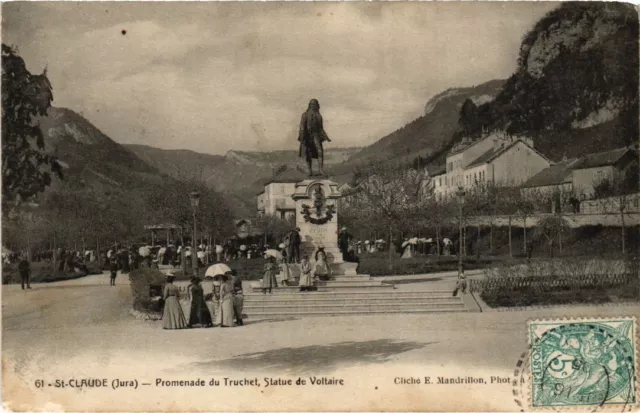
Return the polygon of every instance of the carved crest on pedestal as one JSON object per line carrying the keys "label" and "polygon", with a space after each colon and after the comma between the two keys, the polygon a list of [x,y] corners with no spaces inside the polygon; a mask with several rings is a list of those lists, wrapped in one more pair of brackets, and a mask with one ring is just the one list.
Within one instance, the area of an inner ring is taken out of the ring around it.
{"label": "carved crest on pedestal", "polygon": [[[309,189],[309,193],[313,202],[312,206],[306,204],[302,204],[302,215],[305,221],[317,225],[321,225],[331,221],[335,213],[335,205],[331,204],[327,204],[324,190],[322,184],[314,184]],[[315,217],[312,216],[312,207],[314,212]]]}

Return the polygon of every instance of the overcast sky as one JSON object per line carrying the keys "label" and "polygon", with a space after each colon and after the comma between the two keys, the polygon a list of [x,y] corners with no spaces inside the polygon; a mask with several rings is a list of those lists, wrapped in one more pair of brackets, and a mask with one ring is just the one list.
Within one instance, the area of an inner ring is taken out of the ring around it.
{"label": "overcast sky", "polygon": [[46,66],[54,91],[54,105],[78,111],[117,142],[145,144],[168,149],[180,148],[221,154],[229,150],[296,149],[298,121],[310,98],[318,98],[332,147],[368,145],[420,115],[428,99],[447,88],[476,85],[489,80],[508,77],[514,70],[521,38],[548,11],[557,6],[552,3],[481,2],[449,3],[212,3],[47,3],[6,3],[2,4],[3,42],[18,46],[29,70],[39,72]]}

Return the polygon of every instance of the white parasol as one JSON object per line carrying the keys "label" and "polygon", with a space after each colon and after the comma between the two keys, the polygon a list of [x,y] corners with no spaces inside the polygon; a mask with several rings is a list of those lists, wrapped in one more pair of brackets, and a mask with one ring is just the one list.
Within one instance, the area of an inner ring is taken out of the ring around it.
{"label": "white parasol", "polygon": [[278,248],[283,249],[286,247],[284,243],[280,243],[278,246]]}
{"label": "white parasol", "polygon": [[383,239],[380,239],[375,242],[382,244],[386,243],[387,242]]}
{"label": "white parasol", "polygon": [[150,247],[146,246],[145,246],[139,248],[138,252],[141,257],[146,257],[150,255],[151,254],[151,250]]}
{"label": "white parasol", "polygon": [[216,245],[215,249],[216,253],[222,253],[223,251],[223,247],[219,245]]}
{"label": "white parasol", "polygon": [[242,245],[239,247],[240,251],[245,251],[247,250],[247,246],[243,244],[244,245]]}
{"label": "white parasol", "polygon": [[222,275],[232,271],[230,267],[227,265],[223,263],[217,263],[207,268],[206,272],[205,273],[205,278],[211,278],[217,275]]}
{"label": "white parasol", "polygon": [[264,252],[265,257],[266,256],[271,256],[277,259],[282,259],[283,257],[281,252],[274,249],[269,249]]}
{"label": "white parasol", "polygon": [[452,242],[449,238],[445,238],[442,240],[443,244],[448,244],[452,243]]}

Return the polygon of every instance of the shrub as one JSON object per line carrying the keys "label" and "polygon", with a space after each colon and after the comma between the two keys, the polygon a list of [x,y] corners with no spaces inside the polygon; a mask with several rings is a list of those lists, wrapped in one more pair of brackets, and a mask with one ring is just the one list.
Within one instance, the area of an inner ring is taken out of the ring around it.
{"label": "shrub", "polygon": [[638,274],[632,270],[637,263],[629,261],[615,260],[565,258],[531,263],[526,265],[506,265],[487,270],[485,280],[470,280],[470,291],[479,292],[484,301],[491,307],[505,307],[535,305],[566,304],[574,303],[591,304],[614,302],[624,300],[638,300]]}
{"label": "shrub", "polygon": [[[98,269],[97,263],[87,263],[86,269],[67,272],[62,272],[58,271],[54,273],[53,267],[53,263],[49,261],[31,262],[31,277],[30,282],[37,283],[41,282],[45,283],[80,278],[90,274],[99,274],[103,272]],[[2,270],[2,284],[20,283],[20,276],[17,268],[18,264],[14,263],[7,265],[3,265]]]}
{"label": "shrub", "polygon": [[131,272],[129,275],[133,298],[133,308],[138,311],[155,312],[160,312],[162,309],[161,302],[157,300],[152,300],[150,296],[150,288],[152,285],[163,286],[165,282],[165,275],[157,269],[145,268],[141,268]]}

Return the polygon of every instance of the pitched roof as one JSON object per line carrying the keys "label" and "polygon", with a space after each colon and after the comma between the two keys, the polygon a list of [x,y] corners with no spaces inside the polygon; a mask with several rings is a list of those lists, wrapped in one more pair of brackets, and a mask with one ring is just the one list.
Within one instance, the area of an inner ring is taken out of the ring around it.
{"label": "pitched roof", "polygon": [[516,140],[507,145],[502,146],[498,148],[491,148],[485,152],[465,167],[464,169],[469,169],[490,162],[516,145],[516,144],[521,143],[523,144],[543,158],[547,160],[547,158],[534,148],[521,139],[516,139]]}
{"label": "pitched roof", "polygon": [[446,166],[447,165],[444,164],[440,165],[428,165],[426,168],[428,173],[431,177],[439,175],[446,173]]}
{"label": "pitched roof", "polygon": [[308,178],[307,173],[304,172],[297,168],[286,168],[267,182],[266,186],[272,183],[296,183]]}
{"label": "pitched roof", "polygon": [[506,147],[501,147],[499,148],[491,148],[482,154],[477,158],[465,167],[464,169],[468,169],[489,162],[496,155],[506,150]]}
{"label": "pitched roof", "polygon": [[619,148],[614,150],[603,152],[588,154],[581,158],[573,165],[573,169],[584,169],[602,166],[614,165],[624,156],[632,150],[628,148]]}
{"label": "pitched roof", "polygon": [[576,160],[564,161],[544,169],[525,182],[521,187],[524,188],[528,188],[553,185],[558,185],[571,182],[572,164],[577,161]]}

